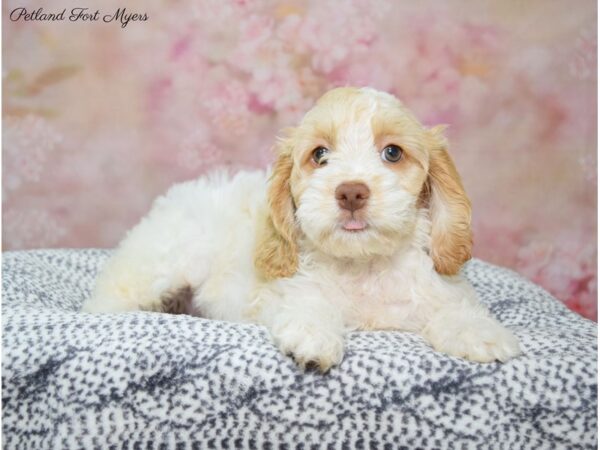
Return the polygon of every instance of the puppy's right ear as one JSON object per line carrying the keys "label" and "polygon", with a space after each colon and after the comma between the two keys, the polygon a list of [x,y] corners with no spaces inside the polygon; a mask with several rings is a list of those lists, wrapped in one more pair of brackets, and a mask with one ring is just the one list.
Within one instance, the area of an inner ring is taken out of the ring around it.
{"label": "puppy's right ear", "polygon": [[290,138],[279,140],[276,147],[278,157],[273,167],[268,189],[268,199],[269,213],[265,223],[259,233],[254,261],[257,269],[265,279],[269,280],[292,276],[298,269],[298,253],[294,209],[290,186],[290,179],[293,166],[292,151]]}

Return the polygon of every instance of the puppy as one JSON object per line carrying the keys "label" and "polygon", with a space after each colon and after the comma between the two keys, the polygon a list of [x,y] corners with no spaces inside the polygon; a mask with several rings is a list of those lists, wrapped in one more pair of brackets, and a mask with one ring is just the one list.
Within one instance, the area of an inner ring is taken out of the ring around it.
{"label": "puppy", "polygon": [[505,361],[521,353],[518,340],[479,304],[475,291],[458,271],[471,256],[470,204],[447,148],[442,125],[427,130],[394,96],[368,88],[339,88],[327,92],[295,127],[276,143],[277,159],[269,177],[261,172],[241,172],[232,177],[219,174],[174,186],[155,202],[149,214],[126,237],[100,273],[92,297],[84,303],[83,310],[92,313],[143,310],[190,313],[221,320],[260,323],[268,328],[281,352],[292,355],[301,367],[316,366],[325,372],[343,359],[344,335],[350,330],[404,330],[421,334],[437,351],[478,362]]}

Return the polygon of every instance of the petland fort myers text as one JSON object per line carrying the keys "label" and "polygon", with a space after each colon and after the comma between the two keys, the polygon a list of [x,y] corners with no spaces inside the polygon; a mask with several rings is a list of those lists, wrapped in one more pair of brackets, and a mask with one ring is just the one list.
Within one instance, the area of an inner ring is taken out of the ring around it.
{"label": "petland fort myers text", "polygon": [[105,23],[115,22],[121,24],[121,28],[125,28],[130,22],[141,21],[148,21],[148,16],[146,13],[130,12],[125,8],[119,8],[114,12],[104,13],[97,9],[95,10],[84,7],[78,7],[68,10],[65,8],[59,11],[47,12],[41,7],[31,11],[24,7],[18,7],[11,11],[9,17],[11,21],[37,21],[58,22],[62,21],[79,22],[96,22],[101,21]]}

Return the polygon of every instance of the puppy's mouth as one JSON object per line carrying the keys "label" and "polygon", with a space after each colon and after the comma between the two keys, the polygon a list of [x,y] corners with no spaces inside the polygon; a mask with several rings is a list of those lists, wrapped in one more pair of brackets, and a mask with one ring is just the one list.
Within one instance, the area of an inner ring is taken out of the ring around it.
{"label": "puppy's mouth", "polygon": [[364,231],[368,226],[366,221],[352,217],[344,221],[340,224],[344,230],[348,232],[355,232],[353,233]]}

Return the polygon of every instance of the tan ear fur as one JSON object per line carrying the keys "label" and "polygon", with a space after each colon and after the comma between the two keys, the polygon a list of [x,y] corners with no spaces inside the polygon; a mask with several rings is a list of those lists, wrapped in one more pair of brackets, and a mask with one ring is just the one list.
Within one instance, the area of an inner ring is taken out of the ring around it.
{"label": "tan ear fur", "polygon": [[447,142],[443,135],[446,126],[437,126],[430,130],[433,143],[430,160],[428,184],[429,192],[429,206],[432,224],[431,233],[431,255],[437,272],[446,275],[455,275],[464,263],[471,258],[472,243],[471,220],[471,204],[464,190],[460,177],[452,160],[447,150]]}
{"label": "tan ear fur", "polygon": [[268,199],[269,213],[258,237],[254,260],[255,266],[266,280],[292,276],[298,269],[298,251],[296,239],[296,228],[294,222],[294,207],[290,187],[290,179],[293,166],[293,161],[290,149],[283,140],[279,145],[278,158],[274,165],[268,189]]}

